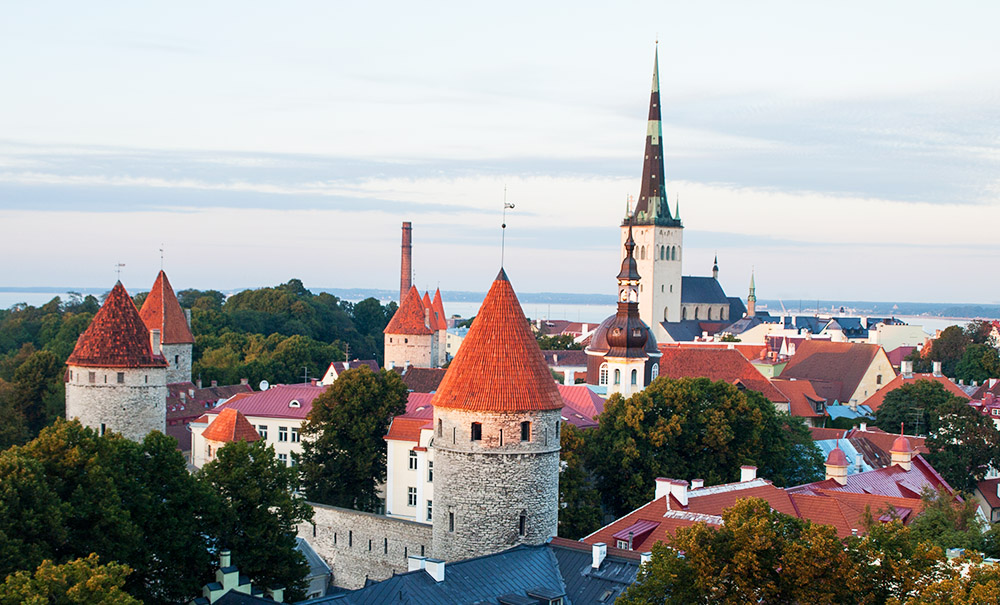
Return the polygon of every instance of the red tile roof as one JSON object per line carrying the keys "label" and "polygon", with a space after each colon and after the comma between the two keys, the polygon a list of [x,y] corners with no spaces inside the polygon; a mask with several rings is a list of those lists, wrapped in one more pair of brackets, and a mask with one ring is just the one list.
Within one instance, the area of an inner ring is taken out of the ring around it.
{"label": "red tile roof", "polygon": [[687,377],[705,377],[715,381],[723,381],[738,385],[759,392],[772,402],[788,402],[788,397],[780,391],[749,362],[738,350],[696,346],[692,347],[682,347],[660,346],[661,354],[659,375],[677,379]]}
{"label": "red tile roof", "polygon": [[443,301],[440,290],[441,289],[437,288],[433,300],[433,310],[438,319],[437,330],[448,330],[447,319],[443,306]]}
{"label": "red tile roof", "polygon": [[142,320],[132,300],[119,281],[107,297],[102,307],[93,318],[89,326],[80,336],[72,353],[67,360],[67,365],[107,368],[129,368],[164,367],[168,365],[158,351],[155,355],[151,350],[150,334]]}
{"label": "red tile roof", "polygon": [[[266,391],[249,393],[240,393],[209,412],[214,414],[224,409],[232,408],[238,410],[246,416],[305,419],[311,410],[313,400],[325,391],[327,387],[298,384],[299,385],[275,385]],[[297,401],[297,405],[292,404]]]}
{"label": "red tile roof", "polygon": [[811,427],[810,427],[809,428],[813,440],[842,439],[846,437],[847,430],[843,429]]}
{"label": "red tile roof", "polygon": [[[826,416],[825,407],[826,399],[817,394],[812,384],[807,380],[790,380],[778,378],[772,380],[772,384],[787,397],[790,405],[790,415],[800,417],[817,418]],[[816,404],[821,404],[822,412],[816,412]]]}
{"label": "red tile roof", "polygon": [[913,346],[901,346],[887,352],[887,356],[894,367],[900,367],[901,363],[912,351],[916,350],[917,347]]}
{"label": "red tile roof", "polygon": [[928,380],[937,382],[943,385],[946,391],[965,400],[969,400],[969,396],[957,385],[945,376],[936,376],[931,373],[924,374],[913,374],[907,379],[902,373],[896,376],[875,393],[863,402],[863,405],[869,406],[873,412],[877,412],[878,409],[884,401],[885,397],[888,393],[901,387],[907,384],[912,384],[920,380]]}
{"label": "red tile roof", "polygon": [[[572,408],[572,412],[577,412],[584,416],[587,420],[592,420],[598,415],[603,412],[605,400],[594,392],[586,385],[556,385],[559,393],[563,399],[566,406]],[[565,417],[570,410],[564,410],[563,414]],[[573,421],[567,417],[567,420]]]}
{"label": "red tile roof", "polygon": [[502,268],[485,298],[473,323],[434,397],[434,406],[482,411],[507,412],[535,410],[557,410],[563,407],[563,402],[514,291]]}
{"label": "red tile roof", "polygon": [[148,330],[161,329],[161,343],[166,344],[194,344],[194,338],[190,330],[184,313],[164,272],[161,270],[143,304],[140,315]]}
{"label": "red tile roof", "polygon": [[[798,345],[796,352],[790,359],[788,364],[782,372],[780,377],[819,381],[830,383],[839,383],[839,391],[834,398],[844,404],[849,402],[865,374],[881,350],[880,345],[857,343],[807,340]],[[820,392],[820,385],[814,385],[820,395],[830,399],[830,394],[825,391]]]}
{"label": "red tile roof", "polygon": [[223,442],[244,441],[252,442],[260,439],[259,435],[243,414],[236,409],[223,409],[201,435],[207,440]]}
{"label": "red tile roof", "polygon": [[980,482],[976,486],[989,506],[994,509],[1000,508],[1000,496],[998,496],[998,485],[1000,485],[1000,478],[996,478],[992,479],[988,479]]}
{"label": "red tile roof", "polygon": [[437,390],[445,375],[447,370],[440,368],[418,368],[410,366],[403,373],[403,368],[393,368],[399,372],[404,383],[410,391],[425,393],[431,393]]}
{"label": "red tile roof", "polygon": [[[866,426],[866,430],[862,430],[858,427],[852,429],[847,432],[846,438],[851,439],[863,438],[869,441],[873,445],[886,453],[886,458],[892,449],[892,445],[898,435],[886,432],[874,426]],[[907,436],[914,452],[921,454],[927,454],[929,451],[925,444],[925,438],[916,436]]]}
{"label": "red tile roof", "polygon": [[912,458],[910,471],[904,470],[900,465],[892,465],[884,468],[848,475],[847,484],[842,486],[835,480],[829,479],[791,488],[787,491],[793,493],[819,493],[827,490],[886,496],[902,498],[919,499],[924,488],[936,489],[941,486],[954,493],[948,483],[918,454]]}
{"label": "red tile roof", "polygon": [[226,400],[239,393],[253,393],[252,388],[247,384],[229,385],[199,388],[190,382],[167,384],[168,391],[166,405],[168,422],[172,420],[193,418],[216,406],[221,400]]}
{"label": "red tile roof", "polygon": [[394,418],[390,425],[388,433],[384,437],[385,440],[404,441],[419,443],[421,429],[425,428],[431,428],[432,421],[428,419],[406,417],[401,415]]}
{"label": "red tile roof", "polygon": [[425,307],[416,288],[412,285],[396,312],[384,330],[385,334],[410,334],[423,335],[432,334],[434,330],[428,324],[428,318],[425,312]]}

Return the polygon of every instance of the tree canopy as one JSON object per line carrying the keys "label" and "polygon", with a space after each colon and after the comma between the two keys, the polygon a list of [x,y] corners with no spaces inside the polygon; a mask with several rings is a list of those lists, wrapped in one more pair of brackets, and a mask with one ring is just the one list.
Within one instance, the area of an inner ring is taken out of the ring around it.
{"label": "tree canopy", "polygon": [[685,378],[676,380],[660,376],[644,390],[626,399],[619,395],[611,396],[598,420],[600,426],[589,436],[589,462],[605,504],[614,514],[619,515],[645,504],[652,498],[655,478],[661,476],[687,479],[702,478],[709,485],[738,480],[741,465],[756,465],[761,476],[771,479],[778,485],[793,485],[822,478],[822,460],[801,419],[777,413],[771,402],[755,391],[743,390],[723,381],[713,382],[705,378]]}
{"label": "tree canopy", "polygon": [[367,366],[344,371],[326,391],[314,400],[312,409],[303,429],[303,453],[299,464],[303,491],[311,501],[373,512],[378,504],[377,486],[386,479],[386,447],[384,438],[393,417],[405,412],[408,390],[397,373],[386,370],[372,372]]}
{"label": "tree canopy", "polygon": [[102,565],[96,553],[83,558],[78,558],[57,566],[50,560],[43,561],[34,572],[20,571],[9,575],[0,586],[0,605],[139,605],[143,602],[133,597],[124,590],[125,581],[131,570],[126,566],[112,561]]}

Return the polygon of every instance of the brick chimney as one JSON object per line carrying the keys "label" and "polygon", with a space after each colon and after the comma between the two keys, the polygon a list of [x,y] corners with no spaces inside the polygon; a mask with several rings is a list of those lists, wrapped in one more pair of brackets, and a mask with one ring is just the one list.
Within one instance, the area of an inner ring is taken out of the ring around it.
{"label": "brick chimney", "polygon": [[412,257],[411,222],[407,221],[402,223],[401,263],[401,274],[399,304],[401,304],[404,297],[411,287],[412,277]]}
{"label": "brick chimney", "polygon": [[938,377],[943,376],[942,369],[942,361],[934,361],[932,363],[933,371],[932,369],[933,376]]}
{"label": "brick chimney", "polygon": [[901,373],[905,379],[911,379],[913,376],[913,361],[901,361]]}

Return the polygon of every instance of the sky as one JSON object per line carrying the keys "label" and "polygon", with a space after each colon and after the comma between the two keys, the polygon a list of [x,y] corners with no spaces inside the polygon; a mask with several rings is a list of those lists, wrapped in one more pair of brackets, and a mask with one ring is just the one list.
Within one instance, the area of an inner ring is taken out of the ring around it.
{"label": "sky", "polygon": [[752,269],[760,298],[954,302],[1000,302],[1000,281],[988,277],[1000,258],[994,226],[1000,224],[1000,8],[997,2],[659,2],[423,2],[6,2],[0,8],[0,286],[110,287],[122,262],[122,280],[131,291],[149,289],[162,263],[176,289],[260,287],[299,278],[310,288],[398,288],[400,222],[413,222],[415,284],[422,289],[485,291],[499,269],[503,199],[509,202],[504,263],[516,291],[612,293],[619,263],[619,226],[628,196],[638,194],[654,52],[658,40],[667,190],[684,223],[684,274],[708,275],[717,253],[721,283],[730,295],[745,296]]}

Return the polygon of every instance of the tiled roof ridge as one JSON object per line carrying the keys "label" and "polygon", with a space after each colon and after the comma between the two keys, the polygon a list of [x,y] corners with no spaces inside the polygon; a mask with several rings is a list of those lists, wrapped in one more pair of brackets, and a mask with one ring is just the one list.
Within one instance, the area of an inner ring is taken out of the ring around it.
{"label": "tiled roof ridge", "polygon": [[125,288],[119,280],[107,297],[103,305],[94,316],[87,328],[79,337],[73,351],[65,363],[69,365],[88,367],[139,368],[148,367],[165,367],[166,363],[162,356],[151,350],[150,333]]}
{"label": "tiled roof ridge", "polygon": [[187,323],[186,317],[164,271],[160,270],[151,290],[148,294],[139,313],[147,329],[161,329],[161,343],[166,344],[194,344],[194,338]]}
{"label": "tiled roof ridge", "polygon": [[396,312],[384,330],[384,334],[407,334],[426,335],[431,334],[435,331],[427,324],[426,308],[415,286],[411,286]]}
{"label": "tiled roof ridge", "polygon": [[202,437],[208,440],[224,442],[231,442],[243,440],[250,442],[260,440],[260,436],[244,415],[238,410],[231,408],[226,408],[221,411],[202,433]]}
{"label": "tiled roof ridge", "polygon": [[664,512],[663,517],[677,519],[709,523],[715,525],[723,525],[723,521],[722,516],[703,513],[699,513],[685,510],[679,510],[669,509]]}
{"label": "tiled roof ridge", "polygon": [[502,268],[488,292],[470,329],[432,399],[435,407],[499,412],[557,410],[563,407],[563,401],[513,289]]}
{"label": "tiled roof ridge", "polygon": [[764,487],[769,485],[773,485],[772,481],[758,477],[750,481],[721,484],[688,490],[688,499],[693,498],[734,491],[759,487]]}

